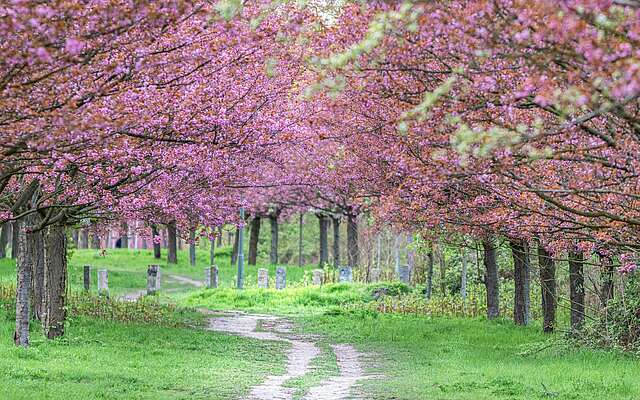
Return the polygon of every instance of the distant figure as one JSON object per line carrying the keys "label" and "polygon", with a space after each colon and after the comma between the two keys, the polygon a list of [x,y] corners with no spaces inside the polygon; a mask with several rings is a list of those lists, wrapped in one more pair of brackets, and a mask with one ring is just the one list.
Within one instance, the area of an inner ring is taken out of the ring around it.
{"label": "distant figure", "polygon": [[115,248],[122,248],[122,239],[121,238],[117,239],[117,240],[115,244]]}

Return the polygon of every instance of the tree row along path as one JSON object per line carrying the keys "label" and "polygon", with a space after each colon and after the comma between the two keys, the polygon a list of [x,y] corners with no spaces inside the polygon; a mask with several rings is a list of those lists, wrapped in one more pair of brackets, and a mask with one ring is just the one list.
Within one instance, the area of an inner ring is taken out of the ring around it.
{"label": "tree row along path", "polygon": [[[289,380],[302,377],[312,371],[311,362],[322,353],[317,344],[320,338],[313,335],[305,335],[293,332],[294,325],[291,321],[272,315],[249,314],[237,311],[226,312],[201,309],[202,313],[210,315],[205,329],[265,341],[281,341],[289,343],[291,346],[287,353],[287,366],[284,374],[268,376],[263,383],[253,388],[245,400],[293,400],[296,389],[284,386]],[[375,377],[365,373],[363,366],[364,355],[348,344],[335,344],[330,346],[336,357],[339,375],[326,379],[310,389],[301,399],[306,400],[335,400],[364,398],[354,391],[359,381]],[[182,275],[166,275],[166,280],[171,280],[201,288],[205,283]],[[135,301],[144,295],[147,291],[136,291],[120,297],[125,301]]]}
{"label": "tree row along path", "polygon": [[[286,372],[282,375],[271,375],[261,384],[253,388],[245,400],[292,400],[295,392],[294,388],[285,387],[285,383],[292,379],[302,377],[311,371],[311,361],[321,354],[317,342],[318,338],[311,335],[302,335],[292,332],[293,325],[290,321],[270,315],[247,314],[238,312],[229,312],[221,313],[205,310],[205,312],[218,316],[208,319],[207,330],[229,333],[260,340],[273,341],[282,341],[292,344],[288,351]],[[331,345],[336,356],[339,371],[339,375],[325,380],[318,385],[311,388],[302,398],[306,400],[334,400],[359,398],[354,389],[357,382],[373,377],[365,374],[362,365],[363,355],[352,346],[347,344]]]}

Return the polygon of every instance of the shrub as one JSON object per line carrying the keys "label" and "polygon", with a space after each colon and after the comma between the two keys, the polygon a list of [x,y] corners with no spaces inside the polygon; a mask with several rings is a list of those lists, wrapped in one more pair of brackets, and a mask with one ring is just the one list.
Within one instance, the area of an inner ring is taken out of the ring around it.
{"label": "shrub", "polygon": [[609,348],[617,348],[626,351],[632,351],[640,354],[640,274],[634,273],[629,278],[626,283],[626,287],[623,295],[608,302],[607,306],[598,318],[587,325],[582,333],[580,340],[590,345]]}

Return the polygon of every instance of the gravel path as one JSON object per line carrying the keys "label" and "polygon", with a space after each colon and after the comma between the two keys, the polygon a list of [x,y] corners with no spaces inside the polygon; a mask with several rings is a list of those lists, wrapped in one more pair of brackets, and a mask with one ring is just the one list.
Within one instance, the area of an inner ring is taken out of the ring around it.
{"label": "gravel path", "polygon": [[[285,374],[268,376],[263,383],[253,388],[245,400],[293,400],[295,389],[283,386],[288,380],[301,377],[309,373],[312,360],[320,354],[320,348],[316,345],[316,338],[291,333],[292,325],[289,321],[274,316],[238,313],[224,313],[219,317],[209,319],[207,329],[216,331],[229,333],[260,340],[275,341],[282,341],[292,344],[287,353],[287,368]],[[340,344],[331,346],[336,355],[340,374],[322,382],[318,386],[312,387],[304,397],[305,400],[332,400],[353,399],[352,388],[358,381],[369,378],[365,375],[361,364],[363,355],[350,345]]]}

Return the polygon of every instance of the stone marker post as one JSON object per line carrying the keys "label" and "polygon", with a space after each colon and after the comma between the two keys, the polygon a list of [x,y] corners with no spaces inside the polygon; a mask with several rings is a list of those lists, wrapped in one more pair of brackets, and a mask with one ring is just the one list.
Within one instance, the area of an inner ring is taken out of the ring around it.
{"label": "stone marker post", "polygon": [[109,298],[108,275],[108,270],[104,269],[102,269],[97,271],[98,283],[97,281],[98,287],[98,295],[100,296],[104,296],[108,298]]}
{"label": "stone marker post", "polygon": [[268,288],[268,270],[263,268],[259,268],[261,269],[258,269],[258,288],[264,288],[262,289]]}
{"label": "stone marker post", "polygon": [[285,289],[286,285],[286,271],[284,268],[280,267],[276,269],[276,288],[277,290],[281,290]]}
{"label": "stone marker post", "polygon": [[90,273],[91,267],[87,265],[85,265],[83,269],[83,278],[84,290],[86,291],[90,291]]}
{"label": "stone marker post", "polygon": [[313,285],[322,285],[323,281],[323,277],[324,271],[320,269],[317,269],[313,270],[313,276],[312,281]]}
{"label": "stone marker post", "polygon": [[408,284],[410,283],[410,269],[409,265],[403,265],[398,267],[398,276],[399,280],[403,283]]}
{"label": "stone marker post", "polygon": [[160,282],[161,274],[159,265],[149,265],[147,273],[147,295],[152,295],[156,293],[160,288]]}
{"label": "stone marker post", "polygon": [[340,267],[339,270],[339,282],[352,282],[353,280],[352,268],[347,266],[348,267]]}
{"label": "stone marker post", "polygon": [[218,267],[214,265],[213,266],[205,268],[205,284],[206,288],[217,288],[218,286]]}

